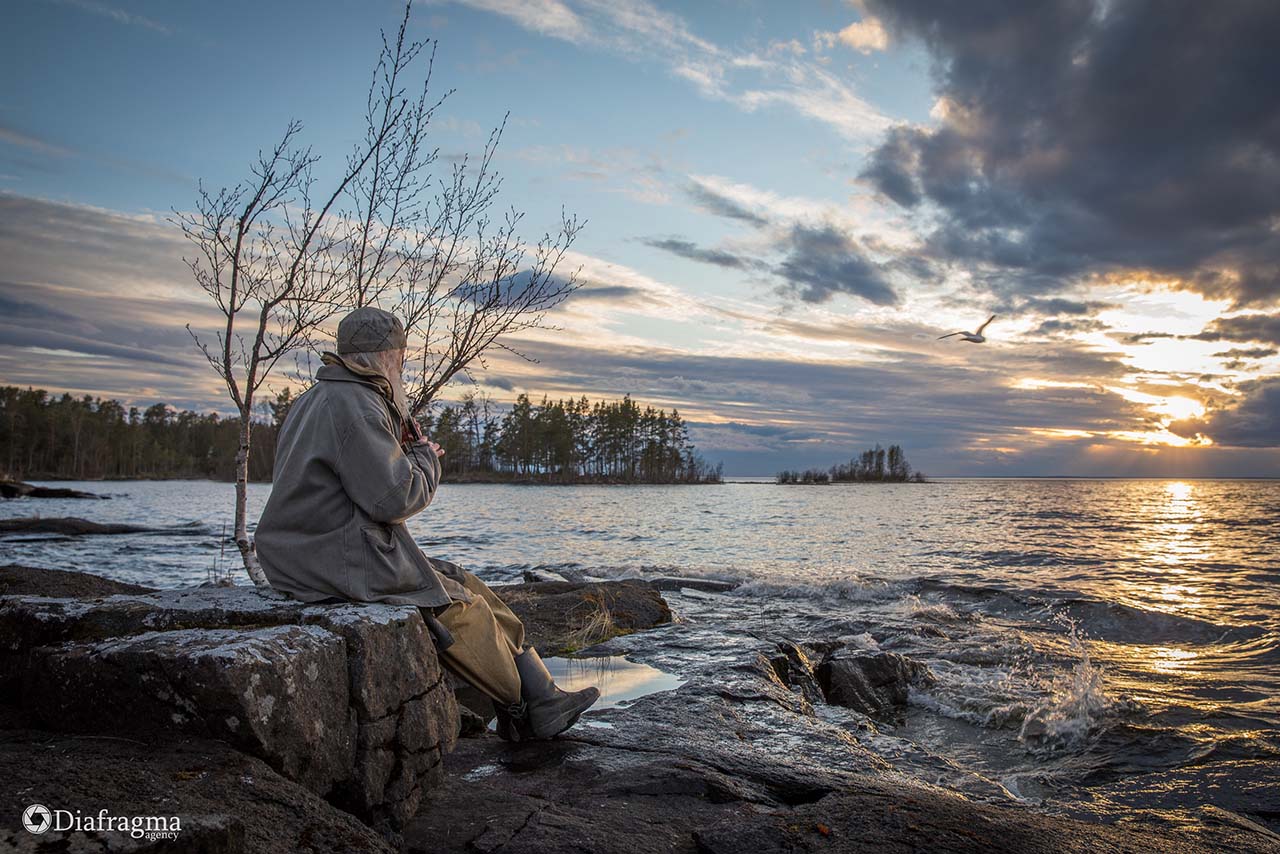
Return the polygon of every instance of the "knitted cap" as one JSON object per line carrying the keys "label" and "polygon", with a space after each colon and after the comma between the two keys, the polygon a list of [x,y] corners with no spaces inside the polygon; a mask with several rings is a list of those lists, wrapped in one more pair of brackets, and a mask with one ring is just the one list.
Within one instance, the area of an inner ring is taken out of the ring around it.
{"label": "knitted cap", "polygon": [[389,312],[373,307],[362,307],[351,312],[339,323],[336,342],[338,354],[385,351],[406,348],[407,338],[402,322]]}

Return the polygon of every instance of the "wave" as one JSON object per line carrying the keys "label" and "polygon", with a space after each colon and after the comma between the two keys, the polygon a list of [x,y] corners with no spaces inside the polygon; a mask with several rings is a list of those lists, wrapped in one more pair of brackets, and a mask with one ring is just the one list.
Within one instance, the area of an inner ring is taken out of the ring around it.
{"label": "wave", "polygon": [[782,582],[758,580],[745,581],[732,591],[738,595],[756,598],[771,598],[791,600],[806,599],[825,601],[833,600],[863,602],[888,600],[901,597],[904,591],[901,583],[877,578],[848,578],[819,582]]}
{"label": "wave", "polygon": [[1065,616],[1084,629],[1090,638],[1126,643],[1144,644],[1173,643],[1220,644],[1225,642],[1256,638],[1267,633],[1263,627],[1221,624],[1199,618],[1158,611],[1152,611],[1125,604],[1080,598],[1050,602],[1047,607],[1057,614]]}
{"label": "wave", "polygon": [[1049,688],[1049,695],[1030,709],[1024,716],[1019,738],[1029,751],[1035,753],[1051,753],[1073,748],[1085,742],[1103,717],[1113,710],[1116,706],[1106,692],[1103,668],[1092,661],[1087,648],[1081,640],[1076,626],[1072,624],[1070,630],[1072,647],[1079,657],[1070,672],[1058,678]]}

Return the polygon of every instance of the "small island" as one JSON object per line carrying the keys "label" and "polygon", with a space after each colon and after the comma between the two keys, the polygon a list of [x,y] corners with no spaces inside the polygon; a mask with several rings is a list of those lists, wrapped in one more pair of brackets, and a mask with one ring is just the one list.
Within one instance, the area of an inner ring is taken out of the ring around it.
{"label": "small island", "polygon": [[776,483],[784,485],[826,485],[832,483],[924,483],[926,479],[923,473],[912,469],[901,446],[896,444],[891,445],[886,449],[877,444],[873,448],[866,450],[846,463],[834,465],[828,469],[784,470],[776,474]]}

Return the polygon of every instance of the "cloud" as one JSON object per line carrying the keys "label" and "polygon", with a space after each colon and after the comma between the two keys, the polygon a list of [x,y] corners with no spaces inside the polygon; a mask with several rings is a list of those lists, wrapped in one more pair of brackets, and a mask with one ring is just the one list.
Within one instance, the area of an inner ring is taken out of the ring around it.
{"label": "cloud", "polygon": [[575,290],[569,298],[575,302],[581,302],[588,301],[633,306],[652,302],[652,298],[648,291],[635,285],[588,285]]}
{"label": "cloud", "polygon": [[[1151,447],[1111,438],[1115,433],[1138,437],[1155,429],[1150,408],[1107,388],[1122,381],[1129,369],[1117,358],[1068,343],[996,349],[979,364],[948,352],[888,353],[873,361],[823,360],[810,353],[796,356],[694,353],[651,346],[587,347],[540,339],[519,346],[539,362],[503,369],[528,393],[610,395],[625,393],[653,405],[677,406],[688,420],[711,429],[704,450],[713,462],[722,458],[731,472],[758,474],[798,465],[829,465],[875,442],[903,442],[914,464],[932,474],[967,472],[1042,472],[1166,474],[1212,473],[1211,462],[1226,459],[1211,448],[1196,449],[1194,458],[1151,453]],[[1055,382],[1013,384],[1010,376],[1044,377]],[[1268,463],[1255,456],[1254,471]],[[1231,471],[1248,471],[1243,462]]]}
{"label": "cloud", "polygon": [[886,49],[889,44],[889,37],[881,21],[874,17],[867,17],[852,23],[835,33],[816,33],[815,41],[819,47],[831,47],[837,42],[865,55]]}
{"label": "cloud", "polygon": [[1253,348],[1235,348],[1212,354],[1216,358],[1245,359],[1258,359],[1267,358],[1275,355],[1280,354],[1280,350],[1274,347],[1255,347]]}
{"label": "cloud", "polygon": [[803,50],[767,48],[763,53],[732,50],[696,35],[685,19],[644,0],[541,0],[533,4],[513,0],[451,0],[461,5],[498,15],[530,31],[592,49],[609,51],[636,62],[660,62],[676,77],[689,82],[705,98],[725,102],[748,112],[780,105],[826,125],[847,138],[865,141],[887,128],[890,120],[857,93],[853,86],[808,57]]}
{"label": "cloud", "polygon": [[132,13],[111,5],[93,0],[50,0],[56,4],[76,8],[89,13],[112,20],[118,23],[131,26],[138,26],[165,35],[172,34],[172,29],[166,25],[144,16]]}
{"label": "cloud", "polygon": [[539,145],[529,146],[513,151],[514,156],[524,160],[564,167],[563,175],[571,179],[590,182],[607,192],[616,192],[648,204],[667,204],[670,200],[663,160],[659,155],[624,146],[595,150],[581,146],[564,144],[555,146]]}
{"label": "cloud", "polygon": [[1062,297],[1044,298],[1035,297],[1024,300],[1018,308],[1050,316],[1059,316],[1063,315],[1076,316],[1094,315],[1101,311],[1118,307],[1118,303],[1096,300],[1074,300]]}
{"label": "cloud", "polygon": [[694,176],[686,186],[686,192],[694,202],[710,213],[721,217],[743,221],[757,227],[767,225],[769,221],[765,216],[752,210],[747,206],[725,194],[707,181]]}
{"label": "cloud", "polygon": [[920,167],[920,154],[918,149],[924,131],[900,125],[888,131],[878,147],[872,152],[860,176],[871,183],[889,199],[906,208],[913,208],[922,202],[924,195],[917,173]]}
{"label": "cloud", "polygon": [[1239,388],[1243,396],[1238,402],[1210,411],[1204,418],[1178,422],[1170,425],[1170,429],[1182,436],[1192,436],[1198,433],[1206,434],[1220,445],[1249,448],[1280,448],[1280,378],[1271,377],[1241,384]]}
{"label": "cloud", "polygon": [[1249,313],[1214,319],[1202,332],[1189,337],[1197,340],[1208,341],[1225,341],[1254,342],[1280,345],[1280,314]]}
{"label": "cloud", "polygon": [[221,316],[194,285],[181,257],[187,246],[174,229],[150,217],[127,215],[92,207],[0,193],[0,256],[5,259],[5,279],[0,281],[0,382],[104,395],[130,402],[162,400],[204,410],[222,398],[218,379],[197,354],[183,324],[190,322],[197,329],[213,330]]}
{"label": "cloud", "polygon": [[[1132,371],[1117,354],[1066,341],[1001,341],[975,360],[958,348],[942,348],[926,336],[933,330],[891,311],[875,326],[848,314],[800,305],[786,318],[760,306],[727,303],[734,312],[700,300],[624,266],[574,252],[566,258],[566,269],[581,268],[584,285],[552,318],[558,330],[524,333],[512,346],[538,361],[526,362],[508,352],[497,352],[479,382],[496,391],[615,398],[627,393],[656,406],[676,407],[706,435],[705,454],[741,473],[763,473],[782,467],[829,465],[876,441],[905,443],[913,463],[931,473],[1161,473],[1150,452],[1107,436],[1150,430],[1152,410],[1109,389],[1123,385]],[[182,324],[211,329],[219,315],[192,284],[180,258],[185,247],[172,228],[151,218],[0,193],[0,252],[8,274],[0,284],[0,383],[38,386],[147,404],[160,400],[196,410],[229,409],[217,379],[194,351]],[[1209,425],[1243,447],[1271,447],[1255,434],[1271,399],[1242,383],[1248,402]],[[806,247],[825,264],[838,266],[848,235],[837,229],[810,247],[792,225],[780,222],[763,229],[786,261]],[[620,315],[656,319],[655,329],[690,326],[701,336],[678,345],[660,346],[614,330]],[[1206,473],[1264,471],[1272,458],[1267,451]],[[1190,475],[1216,457],[1208,449],[1170,474]],[[1148,385],[1153,394],[1168,393],[1169,386]]]}
{"label": "cloud", "polygon": [[1280,113],[1280,53],[1273,48],[1280,29],[1280,5],[1272,3],[1192,4],[1174,14],[1156,0],[1115,3],[1086,0],[941,4],[904,0],[867,0],[865,6],[895,38],[918,39],[931,53],[938,96],[936,127],[898,127],[886,134],[861,176],[901,207],[928,215],[930,253],[984,275],[997,291],[1043,292],[1067,281],[1102,276],[1125,276],[1160,281],[1242,305],[1272,303],[1280,294],[1280,145],[1273,118]]}
{"label": "cloud", "polygon": [[[844,225],[832,222],[827,207],[798,200],[783,200],[775,195],[746,185],[736,185],[719,178],[692,176],[686,192],[703,208],[724,218],[746,222],[763,232],[760,238],[766,245],[766,250],[780,257],[775,264],[737,252],[703,247],[682,238],[645,239],[647,245],[696,261],[737,270],[768,270],[784,282],[781,292],[811,303],[823,302],[840,293],[862,298],[877,306],[897,305],[900,298],[886,277],[887,267],[869,259],[865,248]],[[774,209],[775,219],[768,218],[756,210]]]}
{"label": "cloud", "polygon": [[722,250],[705,248],[688,241],[676,238],[668,238],[660,239],[652,238],[644,241],[646,245],[692,260],[726,268],[743,270],[751,267],[755,264],[751,259]]}
{"label": "cloud", "polygon": [[832,226],[796,225],[788,235],[789,248],[787,256],[775,270],[776,274],[786,281],[789,290],[807,302],[824,302],[839,292],[860,297],[876,305],[897,305],[899,296],[885,278],[880,267],[866,258],[861,248],[846,232]]}
{"label": "cloud", "polygon": [[43,155],[62,158],[75,156],[75,152],[70,149],[60,146],[10,127],[0,125],[0,142],[21,147]]}
{"label": "cloud", "polygon": [[510,19],[525,29],[545,35],[576,43],[585,42],[590,36],[590,28],[568,5],[558,0],[468,0],[466,5]]}
{"label": "cloud", "polygon": [[1083,333],[1104,331],[1110,328],[1106,323],[1090,318],[1075,318],[1071,319],[1052,319],[1042,322],[1035,330],[1036,334],[1056,336],[1073,336]]}

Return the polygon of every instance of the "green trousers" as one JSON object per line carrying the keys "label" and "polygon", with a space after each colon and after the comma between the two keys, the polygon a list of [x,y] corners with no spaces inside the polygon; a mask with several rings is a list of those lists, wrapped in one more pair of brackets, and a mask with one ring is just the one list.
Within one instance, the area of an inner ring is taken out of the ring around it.
{"label": "green trousers", "polygon": [[454,643],[439,653],[445,665],[496,702],[503,705],[513,705],[521,700],[521,683],[514,659],[523,649],[525,637],[524,628],[520,620],[493,591],[471,572],[464,572],[463,586],[473,594],[471,602],[454,601],[436,617],[454,637]]}

